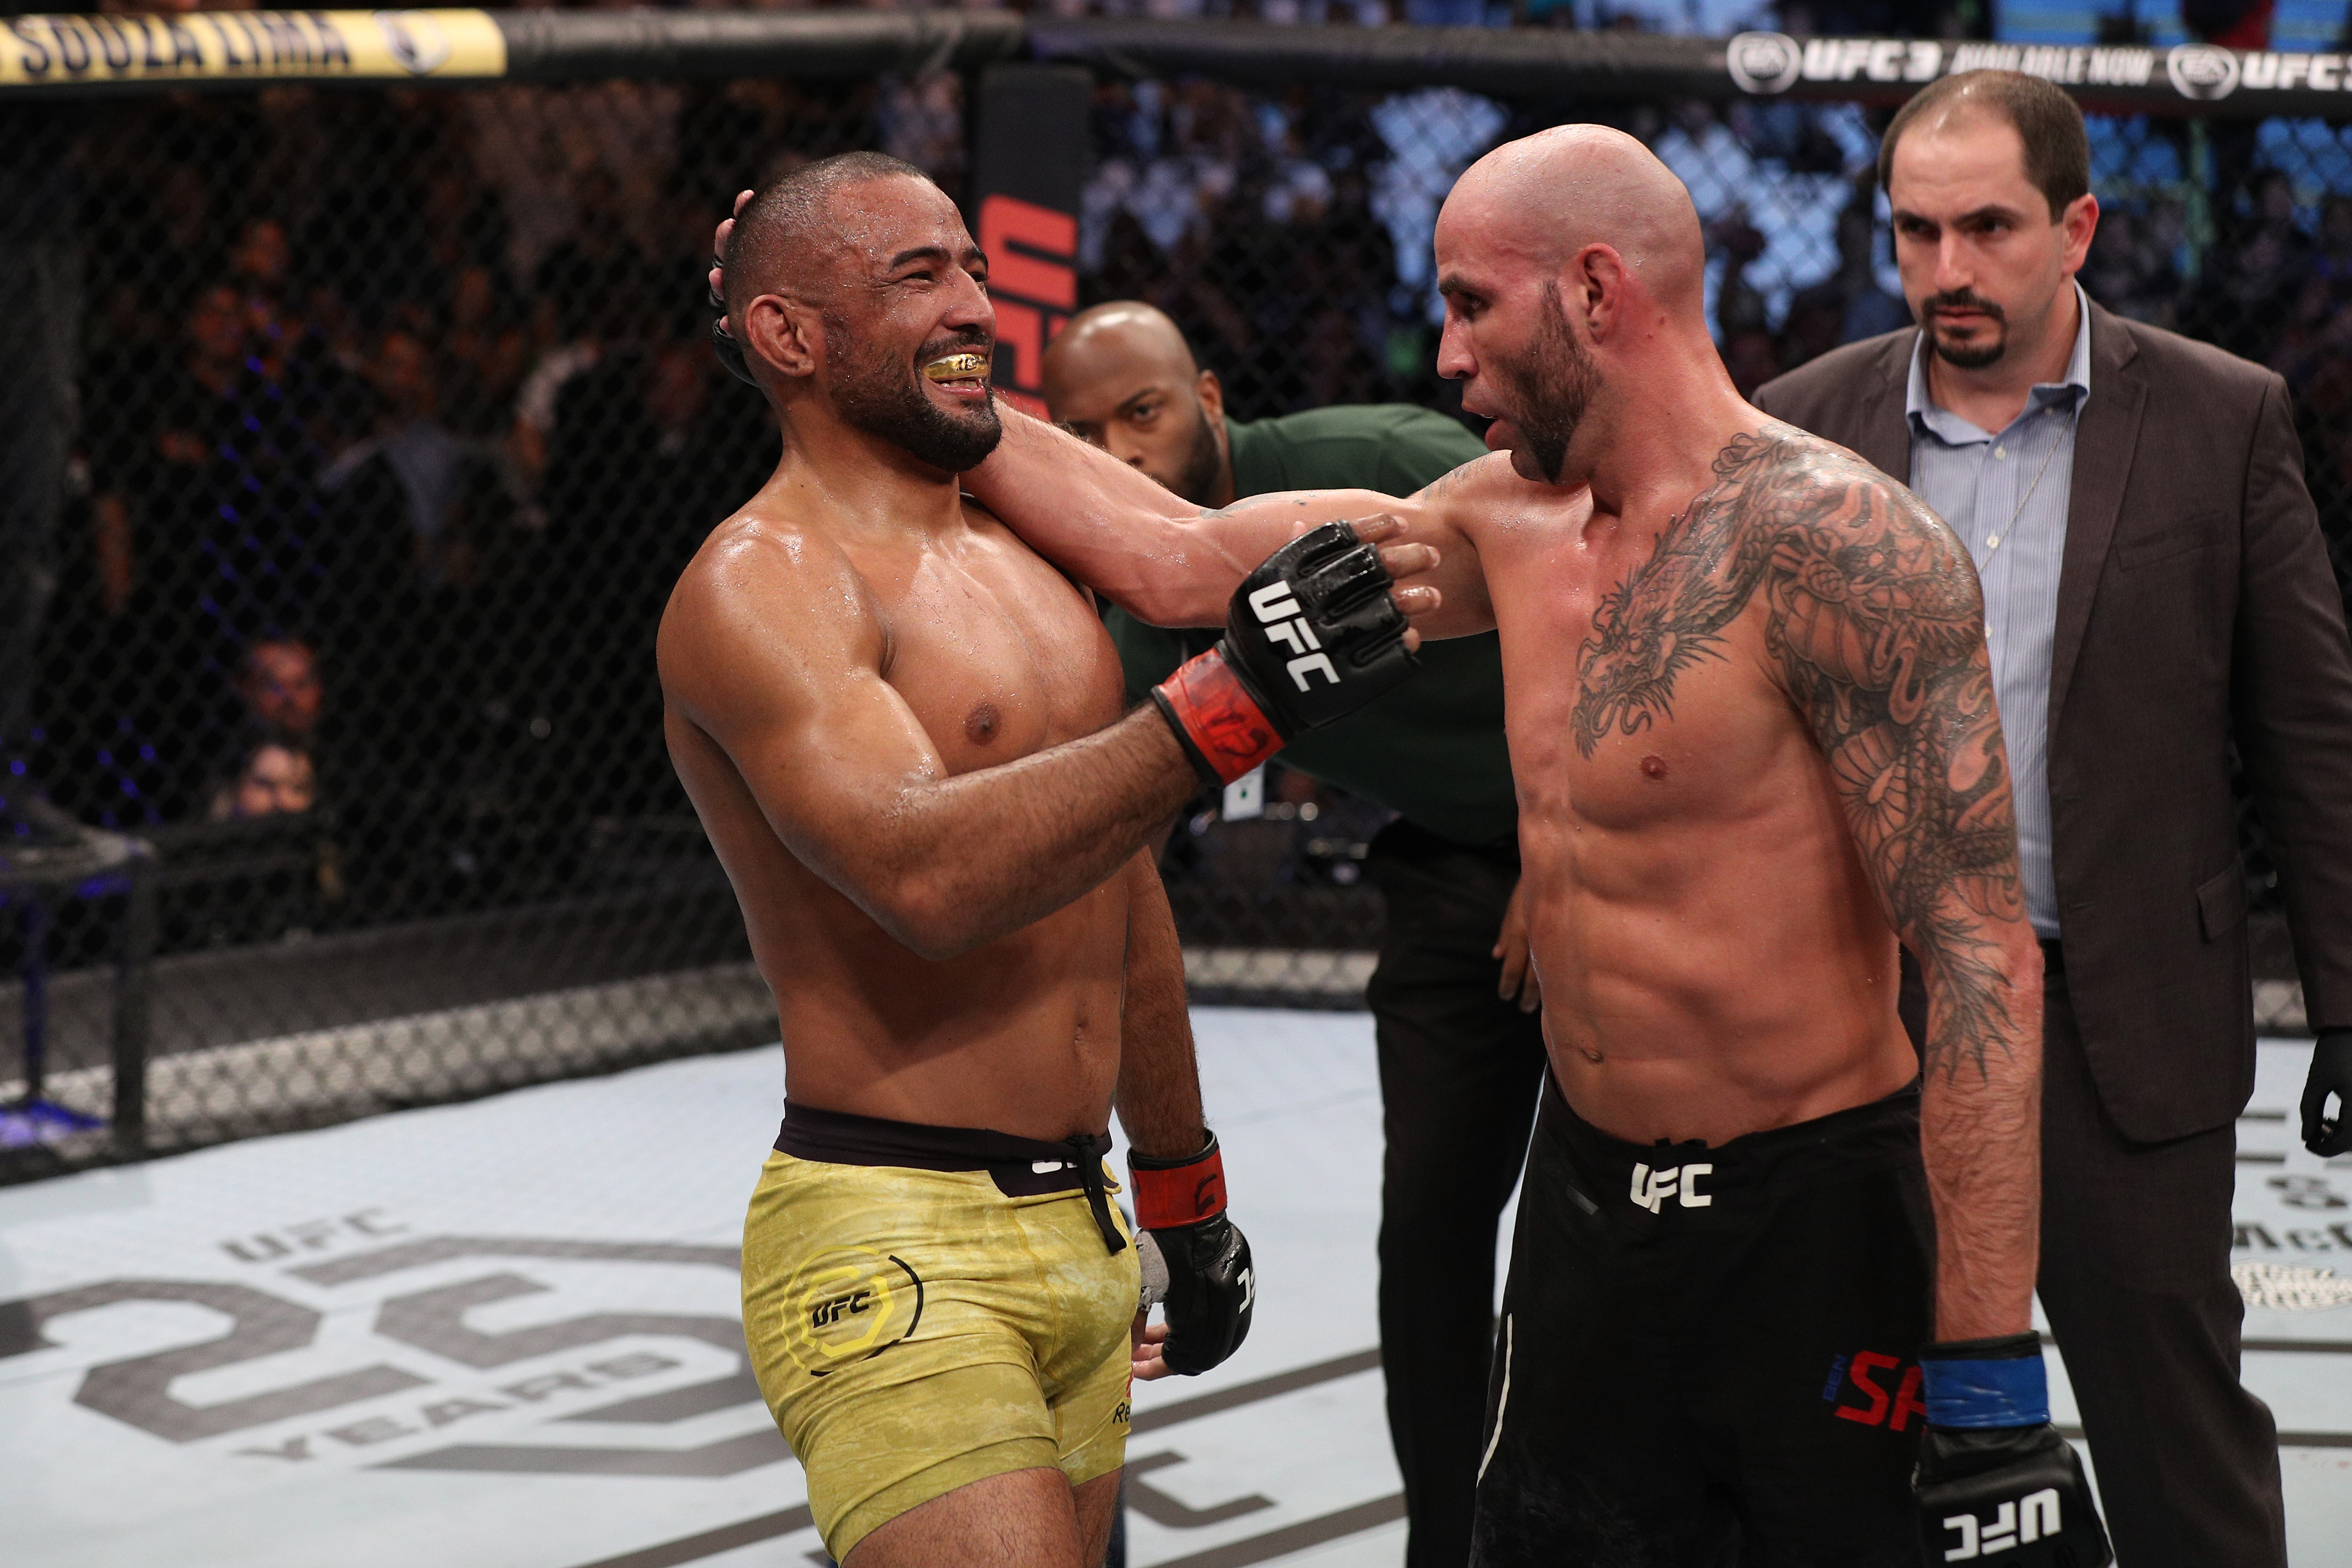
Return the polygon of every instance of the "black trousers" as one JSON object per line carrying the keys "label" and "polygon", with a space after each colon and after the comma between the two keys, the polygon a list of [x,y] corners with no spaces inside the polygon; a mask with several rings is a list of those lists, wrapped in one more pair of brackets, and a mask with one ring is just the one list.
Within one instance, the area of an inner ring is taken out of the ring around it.
{"label": "black trousers", "polygon": [[1491,1354],[1495,1262],[1499,1219],[1523,1163],[1546,1062],[1538,1019],[1496,996],[1499,964],[1491,952],[1519,869],[1515,851],[1467,849],[1399,820],[1374,840],[1367,869],[1386,898],[1388,916],[1379,963],[1369,985],[1384,1100],[1383,1210],[1379,1242],[1379,1311],[1390,1430],[1403,1480],[1409,1521],[1408,1568],[1463,1568],[1468,1557],[1475,1483]]}
{"label": "black trousers", "polygon": [[[2045,942],[2042,1256],[2038,1289],[2078,1405],[2119,1568],[2285,1568],[2286,1555],[2276,1427],[2269,1409],[2239,1381],[2243,1300],[2229,1275],[2236,1140],[2232,1125],[2152,1145],[2126,1139],[2101,1107],[2067,991],[2062,948]],[[1918,981],[1906,958],[1906,1022],[1918,1037]]]}

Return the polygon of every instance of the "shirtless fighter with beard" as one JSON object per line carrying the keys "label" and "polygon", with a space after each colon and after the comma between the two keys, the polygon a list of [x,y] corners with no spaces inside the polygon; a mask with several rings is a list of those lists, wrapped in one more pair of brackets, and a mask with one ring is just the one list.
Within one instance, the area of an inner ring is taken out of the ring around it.
{"label": "shirtless fighter with beard", "polygon": [[[1442,211],[1435,248],[1448,313],[1438,360],[1499,448],[1403,502],[1356,490],[1261,496],[1206,515],[1118,462],[1040,423],[1016,418],[968,487],[1034,547],[1150,622],[1213,621],[1241,561],[1323,521],[1389,510],[1439,553],[1433,636],[1499,626],[1532,931],[1552,1073],[1527,1169],[1495,1373],[1472,1558],[1479,1563],[1906,1565],[2000,1552],[2012,1564],[2103,1564],[2107,1550],[2075,1457],[2051,1424],[2029,1303],[2036,1263],[2040,958],[2021,896],[2010,789],[1972,567],[1953,535],[1898,482],[1741,401],[1703,320],[1701,233],[1686,192],[1637,141],[1600,126],[1565,126],[1499,148],[1465,174]],[[1923,1061],[1896,1017],[1897,940],[1921,959],[1930,1003]]]}
{"label": "shirtless fighter with beard", "polygon": [[[1127,1435],[1129,1378],[1214,1366],[1246,1333],[1254,1291],[1248,1248],[1226,1217],[1218,1148],[1202,1121],[1175,929],[1147,845],[1217,756],[1338,717],[1410,675],[1413,644],[1374,549],[1334,527],[1235,569],[1245,621],[1126,718],[1120,661],[1086,595],[959,492],[956,478],[996,444],[985,262],[945,195],[909,164],[864,153],[803,167],[753,199],[726,248],[745,368],[777,413],[784,450],[773,478],[706,542],[673,593],[658,643],[670,754],[737,892],[755,956],[778,1004],[789,1087],[784,1123],[745,1223],[745,1333],[761,1386],[805,1475],[826,1550],[851,1568],[1076,1568],[1101,1561]],[[1107,1121],[1114,1102],[1128,1131],[1139,1243],[1108,1198]],[[1137,1305],[1150,1257],[1164,1258],[1165,1325],[1145,1331]],[[1328,650],[1294,681],[1298,642]]]}

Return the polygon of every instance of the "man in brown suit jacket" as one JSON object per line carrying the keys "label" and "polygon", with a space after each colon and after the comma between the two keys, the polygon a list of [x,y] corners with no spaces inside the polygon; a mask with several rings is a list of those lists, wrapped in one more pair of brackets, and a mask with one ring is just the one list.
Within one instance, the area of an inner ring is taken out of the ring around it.
{"label": "man in brown suit jacket", "polygon": [[1888,127],[1881,155],[1907,300],[1925,326],[1845,346],[1762,387],[1756,405],[1906,479],[1969,544],[1985,586],[1988,632],[2017,794],[2021,869],[2046,960],[2042,1298],[2079,1403],[2120,1563],[2249,1567],[2286,1563],[2274,1423],[2238,1378],[2242,1302],[2228,1274],[2237,1118],[2254,1077],[2244,876],[2233,816],[2228,752],[2234,741],[2274,846],[2310,1020],[2322,1036],[2305,1102],[2305,1138],[2320,1153],[2352,1145],[2352,1117],[2325,1115],[2329,1094],[2352,1101],[2352,654],[2281,378],[2252,363],[2101,310],[2074,283],[2097,220],[2081,114],[2061,90],[2032,79],[1987,71],[1944,79],[1913,100]]}

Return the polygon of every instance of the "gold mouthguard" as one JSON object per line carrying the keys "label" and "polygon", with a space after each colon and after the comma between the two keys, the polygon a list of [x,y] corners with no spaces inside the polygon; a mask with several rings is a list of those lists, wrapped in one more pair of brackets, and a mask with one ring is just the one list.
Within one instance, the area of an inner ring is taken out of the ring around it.
{"label": "gold mouthguard", "polygon": [[988,356],[975,353],[961,353],[940,359],[925,365],[921,373],[930,380],[940,382],[974,376],[985,377],[991,365]]}

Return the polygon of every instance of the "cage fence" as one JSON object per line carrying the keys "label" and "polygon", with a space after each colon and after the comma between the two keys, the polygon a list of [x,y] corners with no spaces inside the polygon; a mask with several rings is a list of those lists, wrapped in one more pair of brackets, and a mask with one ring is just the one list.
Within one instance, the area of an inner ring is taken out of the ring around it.
{"label": "cage fence", "polygon": [[[0,1180],[773,1038],[775,1022],[731,897],[665,757],[651,642],[671,584],[709,530],[760,486],[777,453],[764,405],[712,363],[702,287],[711,224],[737,191],[796,163],[857,147],[891,151],[966,195],[971,78],[938,70],[419,89],[303,86],[0,105],[0,246],[14,363],[69,390],[73,408],[26,749],[5,788],[38,784],[66,814],[123,837],[115,859],[0,893],[0,1062],[20,1038],[37,1062],[0,1100],[38,1089],[58,1119],[7,1124]],[[1607,120],[1643,138],[1691,188],[1708,237],[1708,310],[1743,390],[1840,343],[1907,323],[1872,172],[1885,110],[1851,102],[1499,95],[1449,86],[1266,85],[1105,72],[1096,80],[1077,247],[1078,303],[1140,297],[1171,313],[1244,419],[1342,402],[1405,401],[1459,411],[1437,375],[1430,231],[1452,180],[1496,141],[1569,119]],[[2338,574],[2352,581],[2352,139],[2322,120],[2208,121],[2096,115],[2091,123],[2103,221],[2083,282],[2109,308],[2220,342],[2286,375]],[[1162,860],[1199,999],[1360,1006],[1382,915],[1360,868],[1385,813],[1276,764],[1248,820],[1203,795],[1181,818]],[[2258,903],[2271,878],[2248,819]],[[2273,986],[2271,1022],[2293,1023],[2294,996]],[[2273,930],[2263,972],[2288,974]]]}

